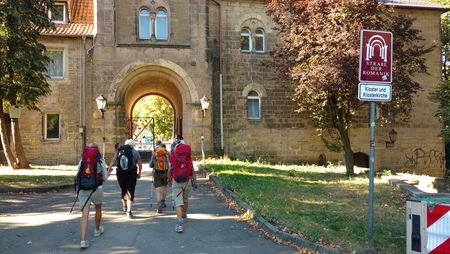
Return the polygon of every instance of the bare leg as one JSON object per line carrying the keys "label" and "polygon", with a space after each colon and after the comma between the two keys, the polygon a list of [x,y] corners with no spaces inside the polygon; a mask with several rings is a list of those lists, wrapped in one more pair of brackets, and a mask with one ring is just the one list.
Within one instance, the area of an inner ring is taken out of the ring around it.
{"label": "bare leg", "polygon": [[183,210],[183,206],[177,206],[176,208],[177,220],[180,221],[182,220]]}
{"label": "bare leg", "polygon": [[125,201],[127,202],[127,212],[131,212],[132,210],[132,203],[134,203],[130,200]]}
{"label": "bare leg", "polygon": [[188,205],[189,207],[188,202],[184,202],[184,205],[182,207],[182,215],[186,215],[187,213],[188,207]]}
{"label": "bare leg", "polygon": [[102,204],[95,204],[95,225],[97,230],[99,230],[101,225],[102,213]]}
{"label": "bare leg", "polygon": [[161,198],[162,200],[166,200],[166,198],[168,191],[168,186],[166,185],[164,186],[162,186],[161,189]]}
{"label": "bare leg", "polygon": [[88,203],[84,208],[82,212],[82,216],[80,222],[80,228],[81,240],[86,240],[86,236],[88,220],[90,207],[89,200]]}
{"label": "bare leg", "polygon": [[156,189],[155,187],[155,192],[156,202],[159,203],[161,201],[162,187],[157,187]]}
{"label": "bare leg", "polygon": [[124,199],[122,199],[122,204],[125,209],[127,206],[126,200]]}

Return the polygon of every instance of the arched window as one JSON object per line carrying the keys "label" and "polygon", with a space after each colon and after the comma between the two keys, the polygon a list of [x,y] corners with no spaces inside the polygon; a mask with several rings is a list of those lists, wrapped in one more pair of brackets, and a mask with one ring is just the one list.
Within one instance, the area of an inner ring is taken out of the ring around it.
{"label": "arched window", "polygon": [[243,28],[241,31],[241,51],[244,52],[251,52],[252,48],[252,42],[250,30],[247,28]]}
{"label": "arched window", "polygon": [[150,11],[146,9],[142,9],[139,13],[139,39],[151,39],[151,36],[153,32],[152,29],[152,22],[150,16]]}
{"label": "arched window", "polygon": [[167,40],[168,38],[168,18],[166,10],[162,9],[159,9],[156,14],[155,29],[155,36],[157,40]]}
{"label": "arched window", "polygon": [[265,51],[265,34],[263,29],[261,28],[257,28],[255,32],[255,43],[254,48],[255,52],[262,53],[266,52]]}
{"label": "arched window", "polygon": [[247,105],[248,109],[247,111],[248,119],[259,119],[261,118],[260,107],[260,98],[259,94],[255,91],[251,91],[248,93],[247,100]]}

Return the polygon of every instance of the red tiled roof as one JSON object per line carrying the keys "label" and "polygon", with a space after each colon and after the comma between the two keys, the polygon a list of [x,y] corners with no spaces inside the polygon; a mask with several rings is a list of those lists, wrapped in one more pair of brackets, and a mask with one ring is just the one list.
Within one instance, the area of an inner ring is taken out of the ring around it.
{"label": "red tiled roof", "polygon": [[446,7],[430,0],[381,0],[381,2],[383,2],[389,5],[408,7],[423,8],[429,8],[440,9],[444,10],[447,9]]}
{"label": "red tiled roof", "polygon": [[55,24],[55,29],[46,29],[41,32],[42,35],[63,36],[93,36],[94,25],[92,24],[66,23],[68,24]]}
{"label": "red tiled roof", "polygon": [[70,0],[70,11],[69,9],[71,21],[74,23],[93,24],[94,22],[94,1],[92,0]]}
{"label": "red tiled roof", "polygon": [[68,23],[59,24],[55,24],[55,29],[46,29],[41,32],[42,35],[59,36],[67,36],[71,37],[76,36],[94,36],[94,0],[67,0],[65,1],[55,1],[55,3],[62,2],[66,3],[67,12],[68,18]]}

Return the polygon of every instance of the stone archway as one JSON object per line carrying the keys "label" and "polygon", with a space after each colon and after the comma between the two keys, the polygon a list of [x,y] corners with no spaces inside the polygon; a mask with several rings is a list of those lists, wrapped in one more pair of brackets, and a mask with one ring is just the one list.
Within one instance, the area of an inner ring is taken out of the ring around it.
{"label": "stone archway", "polygon": [[182,68],[176,64],[166,60],[160,59],[151,63],[136,62],[129,64],[122,69],[112,82],[108,94],[108,105],[115,105],[116,125],[115,135],[121,139],[127,138],[129,135],[126,123],[126,119],[130,118],[134,104],[143,96],[151,94],[161,96],[168,100],[172,105],[174,112],[174,134],[187,131],[192,132],[193,118],[191,107],[199,100],[196,87],[192,80]]}

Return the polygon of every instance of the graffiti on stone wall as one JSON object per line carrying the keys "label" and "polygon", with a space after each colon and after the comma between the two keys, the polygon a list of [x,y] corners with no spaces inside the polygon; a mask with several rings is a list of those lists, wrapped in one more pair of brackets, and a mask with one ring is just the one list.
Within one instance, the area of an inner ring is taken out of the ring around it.
{"label": "graffiti on stone wall", "polygon": [[441,168],[444,166],[444,161],[445,159],[442,152],[432,149],[427,152],[427,151],[421,148],[415,148],[411,154],[405,154],[404,167],[408,169],[413,169],[417,170]]}

